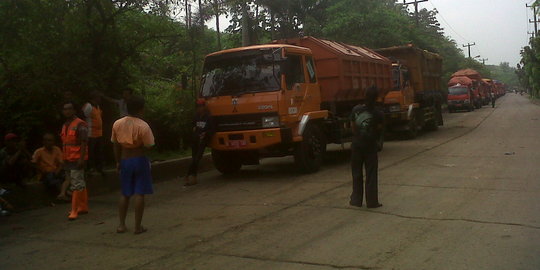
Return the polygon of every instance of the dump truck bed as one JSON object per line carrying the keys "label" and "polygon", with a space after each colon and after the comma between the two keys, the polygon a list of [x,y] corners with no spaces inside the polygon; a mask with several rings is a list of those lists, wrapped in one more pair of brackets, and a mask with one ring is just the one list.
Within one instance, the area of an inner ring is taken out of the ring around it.
{"label": "dump truck bed", "polygon": [[344,43],[311,37],[302,37],[304,38],[286,39],[277,41],[277,43],[294,45],[311,49],[317,70],[318,80],[321,90],[321,95],[323,106],[333,103],[335,104],[344,103],[358,103],[364,100],[365,89],[373,85],[377,87],[381,98],[392,88],[391,73],[391,61],[385,57],[367,48],[350,45]]}
{"label": "dump truck bed", "polygon": [[393,60],[398,60],[408,68],[411,82],[415,92],[434,91],[441,91],[442,58],[437,54],[422,50],[410,44],[405,46],[400,46],[378,49],[374,51]]}

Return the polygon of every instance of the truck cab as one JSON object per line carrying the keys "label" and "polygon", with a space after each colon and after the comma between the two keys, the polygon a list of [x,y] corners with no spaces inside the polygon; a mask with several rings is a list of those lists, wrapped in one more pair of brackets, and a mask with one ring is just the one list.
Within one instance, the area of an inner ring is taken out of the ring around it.
{"label": "truck cab", "polygon": [[469,85],[463,85],[458,83],[458,84],[452,86],[448,88],[448,109],[450,113],[454,112],[458,110],[465,110],[470,111],[474,110],[474,104],[473,92]]}
{"label": "truck cab", "polygon": [[320,109],[320,92],[313,58],[309,49],[295,46],[281,44],[277,45],[271,44],[239,48],[222,51],[208,55],[205,60],[202,82],[199,98],[204,99],[213,118],[216,132],[210,143],[214,164],[221,173],[231,173],[239,170],[241,166],[258,164],[260,157],[284,156],[295,152],[295,142],[302,142],[307,136],[313,143],[307,155],[319,154],[324,151],[326,144],[320,130],[306,130],[307,118],[314,120],[327,118],[328,112]]}

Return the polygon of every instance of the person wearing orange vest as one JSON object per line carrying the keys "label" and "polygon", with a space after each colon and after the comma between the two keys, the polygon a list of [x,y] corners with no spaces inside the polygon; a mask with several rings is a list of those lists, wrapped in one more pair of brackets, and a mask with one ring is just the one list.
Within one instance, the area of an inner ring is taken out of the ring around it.
{"label": "person wearing orange vest", "polygon": [[85,164],[88,159],[87,143],[88,137],[88,128],[86,123],[75,115],[75,107],[73,102],[65,102],[63,106],[63,114],[67,120],[62,127],[61,136],[63,147],[63,153],[64,167],[66,175],[66,180],[70,182],[70,188],[72,191],[72,207],[68,219],[73,220],[77,219],[79,214],[83,214],[88,213],[88,197],[84,175]]}
{"label": "person wearing orange vest", "polygon": [[99,173],[103,175],[102,167],[103,151],[104,143],[103,145],[102,118],[102,111],[99,105],[101,101],[101,93],[95,91],[91,93],[91,97],[90,101],[83,106],[82,110],[85,117],[85,120],[88,125],[88,144],[89,152],[88,169],[91,170],[93,169]]}

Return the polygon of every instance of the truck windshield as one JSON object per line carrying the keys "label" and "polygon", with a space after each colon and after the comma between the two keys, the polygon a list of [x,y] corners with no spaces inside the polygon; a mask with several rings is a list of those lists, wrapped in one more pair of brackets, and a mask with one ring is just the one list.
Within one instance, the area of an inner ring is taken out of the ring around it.
{"label": "truck windshield", "polygon": [[451,95],[466,95],[468,93],[468,89],[466,88],[449,88],[448,90],[448,94]]}
{"label": "truck windshield", "polygon": [[276,91],[280,89],[281,83],[280,63],[276,61],[281,59],[281,49],[272,51],[270,50],[253,50],[208,57],[204,66],[201,92],[201,96],[205,97],[231,95],[238,96],[247,93]]}

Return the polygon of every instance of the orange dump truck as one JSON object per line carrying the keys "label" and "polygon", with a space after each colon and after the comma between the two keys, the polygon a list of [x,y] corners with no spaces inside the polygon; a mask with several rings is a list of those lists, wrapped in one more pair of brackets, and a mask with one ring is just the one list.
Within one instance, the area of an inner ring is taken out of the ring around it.
{"label": "orange dump truck", "polygon": [[441,85],[442,63],[442,58],[437,54],[426,51],[409,44],[405,46],[399,46],[374,50],[378,53],[393,60],[392,67],[393,85],[392,90],[388,92],[384,100],[386,115],[387,130],[392,131],[404,132],[410,138],[415,138],[419,129],[436,130],[438,126],[443,125],[443,120],[441,106],[443,102],[443,97]]}
{"label": "orange dump truck", "polygon": [[392,87],[391,62],[386,58],[366,48],[310,37],[284,40],[271,44],[236,48],[212,53],[205,58],[202,84],[199,98],[206,100],[207,106],[214,118],[216,133],[210,144],[215,167],[223,174],[236,172],[244,165],[257,165],[261,158],[293,155],[299,168],[306,172],[313,172],[319,169],[328,143],[342,143],[350,141],[352,134],[349,117],[352,108],[363,101],[365,90],[374,84],[379,89],[381,100]]}

